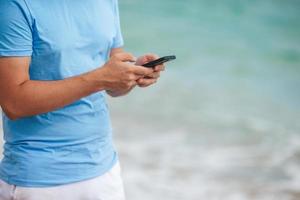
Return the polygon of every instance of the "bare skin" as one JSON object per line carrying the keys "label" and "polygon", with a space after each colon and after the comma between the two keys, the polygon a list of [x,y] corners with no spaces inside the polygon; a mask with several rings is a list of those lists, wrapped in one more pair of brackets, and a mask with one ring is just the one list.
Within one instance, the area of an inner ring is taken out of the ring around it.
{"label": "bare skin", "polygon": [[[120,96],[128,93],[131,89],[137,85],[141,87],[146,87],[156,82],[159,76],[159,72],[163,70],[163,65],[154,70],[145,68],[138,65],[143,64],[147,56],[147,61],[155,59],[153,55],[144,56],[138,59],[136,65],[129,63],[137,60],[130,54],[125,52],[121,49],[112,49],[110,60],[101,67],[87,73],[62,80],[54,81],[42,81],[30,80],[29,73],[30,57],[4,57],[0,58],[0,104],[3,110],[8,117],[13,120],[21,118],[49,112],[72,103],[81,98],[102,90],[106,90],[112,97]],[[147,76],[153,77],[146,81]]]}
{"label": "bare skin", "polygon": [[[136,86],[143,87],[147,87],[157,82],[157,81],[160,76],[160,72],[165,70],[165,66],[163,65],[159,65],[155,67],[153,73],[150,74],[145,77],[140,78],[136,80],[128,90],[117,90],[113,91],[107,90],[107,92],[110,96],[115,97],[122,96],[127,94]],[[151,61],[159,58],[157,55],[153,54],[147,54],[145,55],[140,57],[136,60],[135,65],[139,65],[139,66]],[[112,55],[120,53],[124,52],[122,48],[116,48],[111,51],[111,56],[114,56]]]}

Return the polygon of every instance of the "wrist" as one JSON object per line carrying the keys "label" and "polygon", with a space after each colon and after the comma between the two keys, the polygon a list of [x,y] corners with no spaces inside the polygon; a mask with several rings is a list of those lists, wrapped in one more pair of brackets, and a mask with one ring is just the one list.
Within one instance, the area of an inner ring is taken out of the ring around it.
{"label": "wrist", "polygon": [[88,85],[92,88],[93,92],[96,92],[108,89],[105,83],[103,71],[101,68],[99,68],[97,69],[87,73],[82,76],[82,80]]}

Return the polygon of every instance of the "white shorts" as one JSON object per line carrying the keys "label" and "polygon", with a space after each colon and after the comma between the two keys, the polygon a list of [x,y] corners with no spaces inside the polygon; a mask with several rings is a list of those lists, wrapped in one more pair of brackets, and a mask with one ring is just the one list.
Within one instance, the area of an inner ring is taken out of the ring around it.
{"label": "white shorts", "polygon": [[125,200],[124,188],[121,176],[119,163],[116,163],[114,167],[109,171],[105,174],[95,178],[79,182],[59,186],[38,188],[26,187],[21,187],[13,185],[10,185],[0,179],[0,200]]}

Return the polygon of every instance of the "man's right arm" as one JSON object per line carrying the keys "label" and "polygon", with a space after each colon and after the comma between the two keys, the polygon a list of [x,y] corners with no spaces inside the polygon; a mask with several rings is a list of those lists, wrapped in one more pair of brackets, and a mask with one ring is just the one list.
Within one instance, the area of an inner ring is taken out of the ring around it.
{"label": "man's right arm", "polygon": [[62,80],[54,81],[42,81],[30,80],[29,71],[30,57],[4,57],[0,58],[0,104],[3,110],[10,119],[16,119],[49,112],[72,103],[81,98],[102,90],[125,90],[135,84],[137,79],[148,74],[152,73],[152,70],[139,66],[135,66],[126,62],[134,60],[133,56],[127,53],[121,53],[114,56],[102,67],[87,73]]}

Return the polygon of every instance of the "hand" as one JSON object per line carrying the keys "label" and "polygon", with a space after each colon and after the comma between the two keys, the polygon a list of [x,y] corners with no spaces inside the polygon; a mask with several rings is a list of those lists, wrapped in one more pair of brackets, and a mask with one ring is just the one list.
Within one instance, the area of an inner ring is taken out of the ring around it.
{"label": "hand", "polygon": [[[154,69],[153,73],[150,74],[146,76],[142,77],[137,80],[137,85],[140,87],[147,87],[157,82],[157,81],[160,76],[160,72],[165,70],[165,66],[163,65],[157,65]],[[155,60],[159,58],[160,57],[154,54],[147,54],[138,58],[135,64],[138,65],[142,65],[151,61]]]}
{"label": "hand", "polygon": [[112,96],[120,96],[128,93],[131,89],[137,85],[137,80],[141,78],[153,74],[154,70],[150,69],[140,66],[129,63],[127,62],[133,62],[136,60],[134,56],[128,53],[119,53],[112,56],[108,62],[101,68],[98,69],[101,71],[102,76],[101,80],[105,86],[106,91]]}

